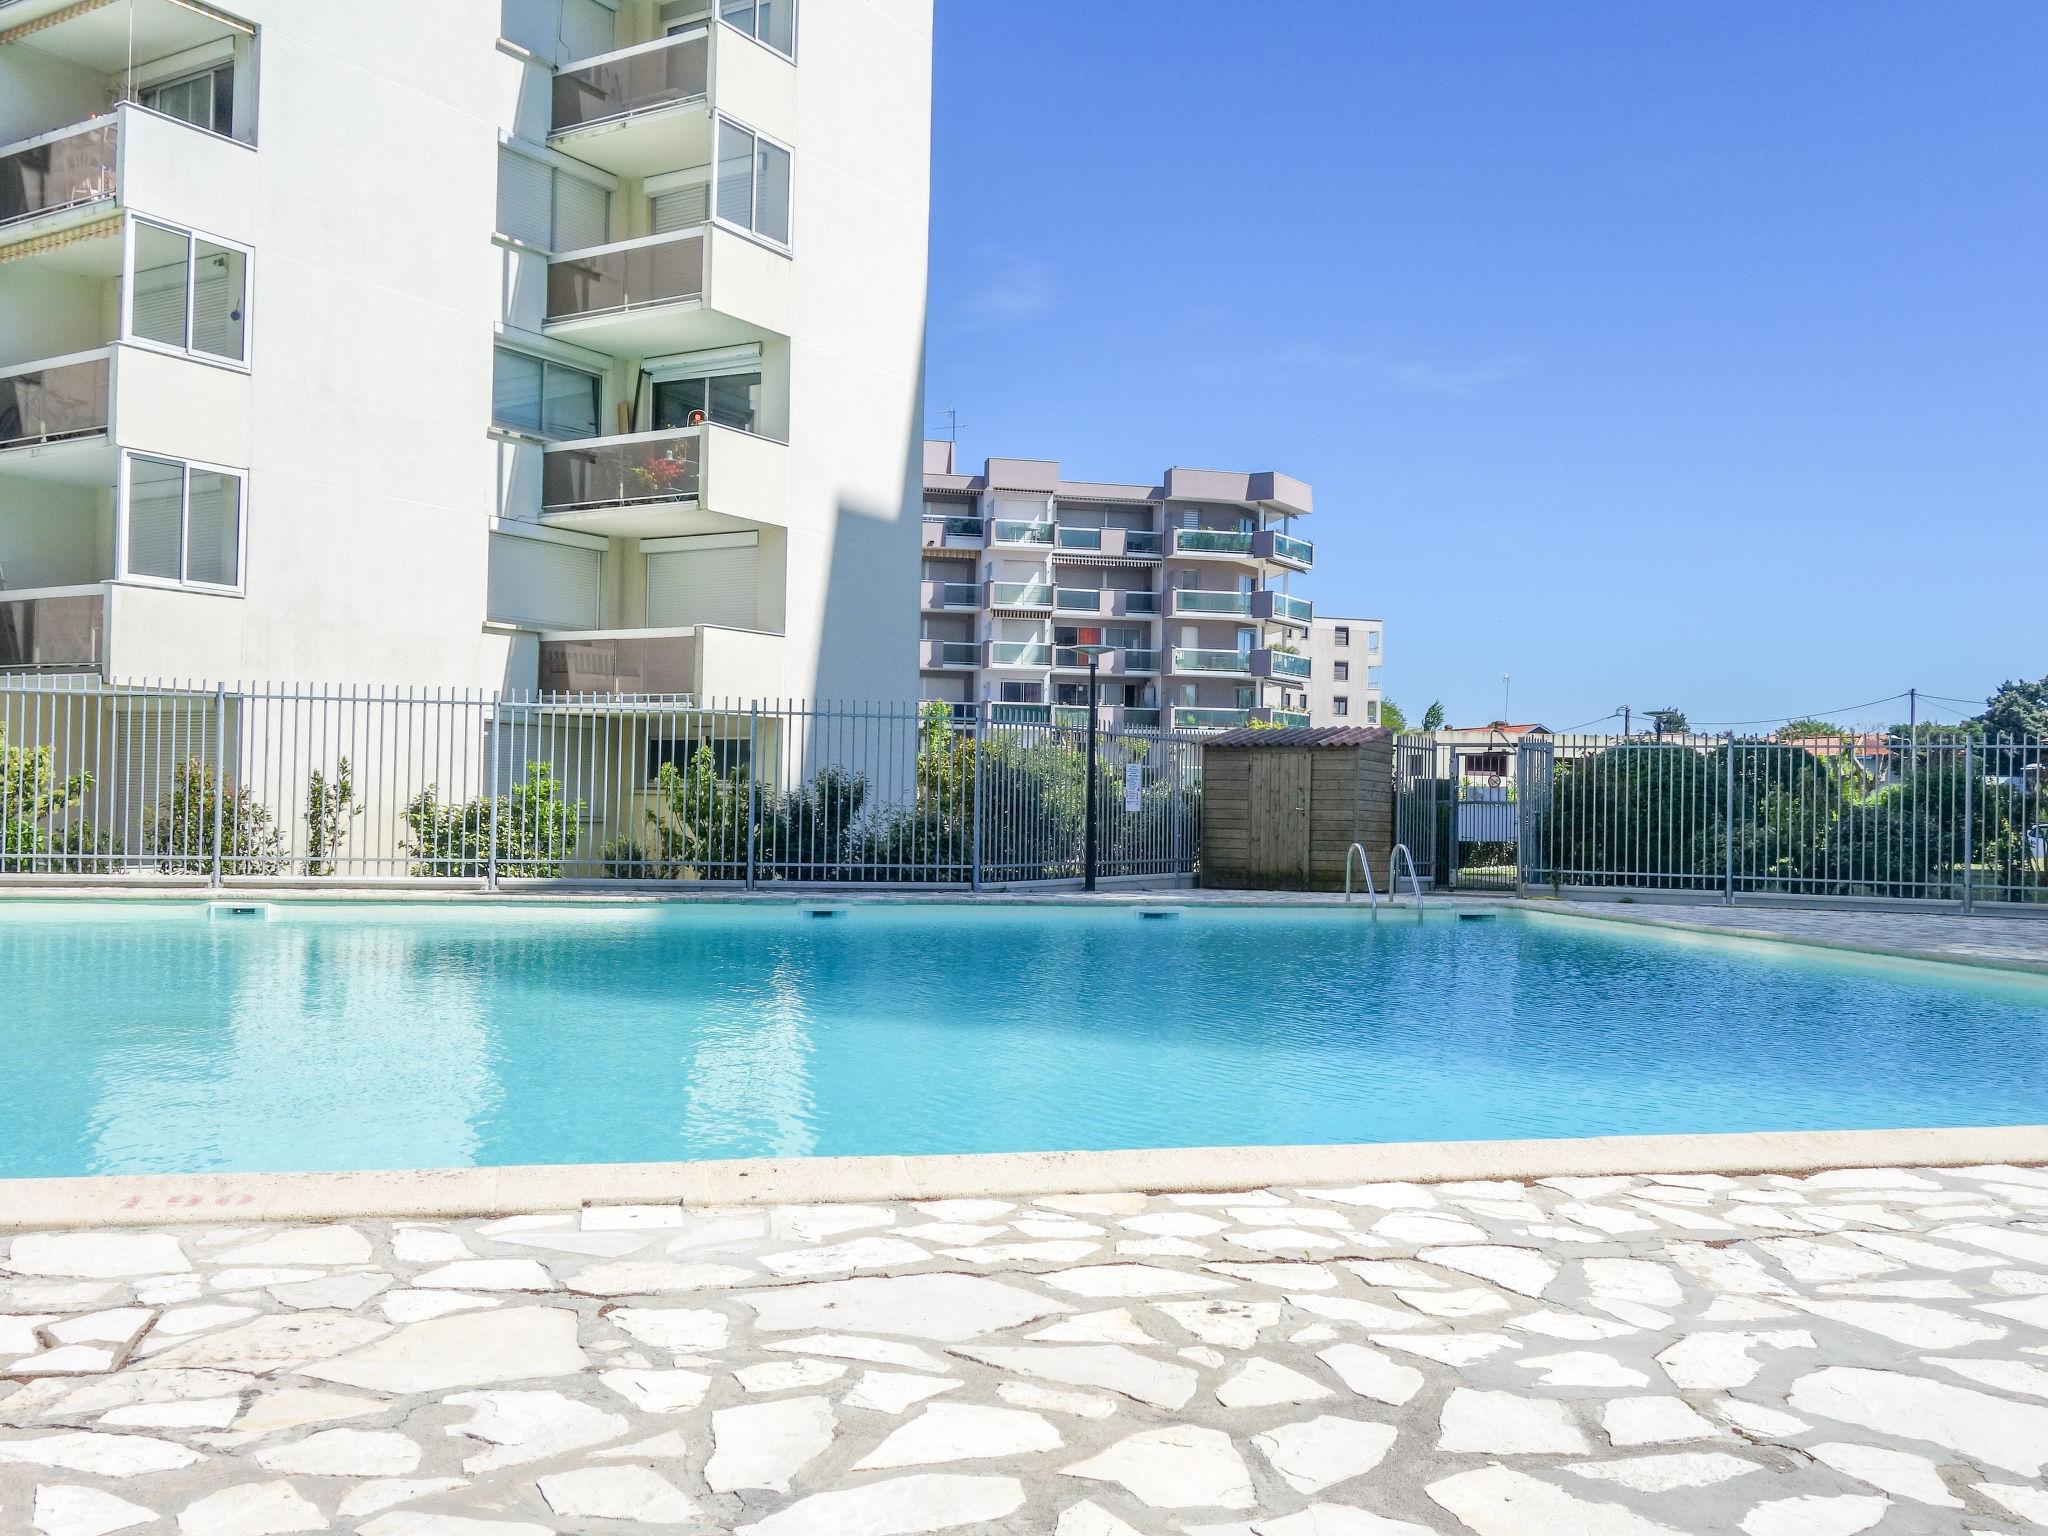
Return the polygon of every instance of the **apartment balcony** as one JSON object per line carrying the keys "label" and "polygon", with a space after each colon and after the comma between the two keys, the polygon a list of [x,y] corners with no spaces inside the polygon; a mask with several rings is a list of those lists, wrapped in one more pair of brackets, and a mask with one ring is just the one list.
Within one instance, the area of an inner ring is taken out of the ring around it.
{"label": "apartment balcony", "polygon": [[1259,648],[1251,651],[1251,670],[1253,676],[1278,680],[1284,682],[1304,682],[1311,677],[1311,659],[1305,655],[1273,648]]}
{"label": "apartment balcony", "polygon": [[555,256],[548,264],[545,333],[587,348],[627,359],[762,341],[788,335],[791,328],[791,257],[732,230],[709,223],[689,229],[605,244]]}
{"label": "apartment balcony", "polygon": [[1155,617],[1159,611],[1159,594],[1148,590],[1139,591],[1107,588],[1082,588],[1054,586],[1054,612],[1115,617]]}
{"label": "apartment balcony", "polygon": [[[103,223],[133,203],[155,216],[189,228],[221,231],[246,229],[254,223],[256,161],[251,146],[125,101],[110,112],[0,148],[0,243],[24,242]],[[63,248],[52,248],[53,266],[63,267]]]}
{"label": "apartment balcony", "polygon": [[1050,665],[1052,648],[1047,642],[987,641],[984,646],[983,665],[993,668],[1010,668],[1044,670]]}
{"label": "apartment balcony", "polygon": [[971,516],[925,516],[921,523],[921,544],[925,550],[947,550],[978,551],[986,547],[988,540],[987,526],[983,519]]}
{"label": "apartment balcony", "polygon": [[1253,593],[1179,588],[1172,591],[1172,613],[1176,615],[1242,617],[1251,617],[1253,612]]}
{"label": "apartment balcony", "polygon": [[1172,670],[1176,675],[1205,676],[1248,677],[1253,675],[1251,653],[1221,649],[1175,648],[1170,652]]}
{"label": "apartment balcony", "polygon": [[1053,719],[1052,706],[1044,703],[1006,702],[993,702],[988,706],[990,723],[998,725],[1050,725]]}
{"label": "apartment balcony", "polygon": [[1308,600],[1273,590],[1262,590],[1251,594],[1251,616],[1304,630],[1310,627],[1313,616],[1313,604]]}
{"label": "apartment balcony", "polygon": [[1246,531],[1193,528],[1180,528],[1172,531],[1172,553],[1176,558],[1252,562],[1254,533]]}
{"label": "apartment balcony", "polygon": [[920,670],[973,670],[981,664],[984,646],[982,642],[921,639],[920,644]]}
{"label": "apartment balcony", "polygon": [[104,665],[108,590],[106,583],[16,591],[0,590],[0,673],[100,673]]}
{"label": "apartment balcony", "polygon": [[121,447],[230,466],[247,465],[250,376],[236,369],[213,367],[156,349],[121,343],[0,369],[0,487],[15,482],[111,490],[116,482]]}
{"label": "apartment balcony", "polygon": [[740,430],[707,423],[696,427],[580,440],[552,445],[545,450],[542,474],[542,522],[612,537],[653,537],[730,529],[737,524],[788,526],[788,447]]}
{"label": "apartment balcony", "polygon": [[991,545],[1030,548],[1046,548],[1055,543],[1055,525],[1049,522],[1038,522],[1002,519],[993,519],[988,524]]}
{"label": "apartment balcony", "polygon": [[539,644],[539,686],[542,692],[564,694],[693,696],[697,690],[697,635],[694,629],[669,630],[564,632],[543,636]]}
{"label": "apartment balcony", "polygon": [[1311,723],[1308,712],[1283,710],[1274,708],[1262,708],[1252,711],[1253,716],[1264,723],[1287,728],[1305,728]]}
{"label": "apartment balcony", "polygon": [[713,159],[714,108],[785,143],[795,137],[795,65],[726,29],[710,25],[572,62],[555,72],[549,147],[617,175],[638,178],[705,165]]}
{"label": "apartment balcony", "polygon": [[931,612],[954,610],[978,610],[982,604],[982,583],[926,580],[920,582],[920,610]]}
{"label": "apartment balcony", "polygon": [[1247,709],[1186,706],[1176,706],[1171,709],[1171,729],[1177,732],[1200,732],[1217,731],[1241,727],[1249,723],[1253,712]]}
{"label": "apartment balcony", "polygon": [[1296,570],[1306,571],[1314,565],[1314,547],[1313,542],[1294,537],[1278,530],[1269,529],[1259,531],[1252,536],[1252,553],[1255,558],[1274,563]]}
{"label": "apartment balcony", "polygon": [[[1156,674],[1159,670],[1160,652],[1149,648],[1118,648],[1098,658],[1097,675],[1104,678]],[[1087,659],[1076,647],[1055,646],[1051,665],[1056,670],[1086,672],[1088,668]]]}
{"label": "apartment balcony", "polygon": [[1164,537],[1157,531],[1109,528],[1104,529],[1058,525],[1055,537],[1055,559],[1070,558],[1084,560],[1092,557],[1113,558],[1159,558],[1163,551]]}
{"label": "apartment balcony", "polygon": [[1052,611],[1055,590],[1050,584],[1037,581],[994,581],[987,584],[987,605],[994,609],[1030,613],[1048,613]]}
{"label": "apartment balcony", "polygon": [[83,484],[111,484],[115,465],[111,444],[112,406],[112,347],[22,365],[0,372],[0,475]]}

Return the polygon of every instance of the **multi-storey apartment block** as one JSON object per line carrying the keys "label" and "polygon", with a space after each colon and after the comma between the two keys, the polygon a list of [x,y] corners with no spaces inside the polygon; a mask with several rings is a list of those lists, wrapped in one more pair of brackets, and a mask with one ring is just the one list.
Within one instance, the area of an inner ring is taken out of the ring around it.
{"label": "multi-storey apartment block", "polygon": [[1384,625],[1380,619],[1335,617],[1316,614],[1311,625],[1305,648],[1311,664],[1308,692],[1308,710],[1313,725],[1380,724],[1382,689],[1380,668],[1383,660]]}
{"label": "multi-storey apartment block", "polygon": [[1306,725],[1311,663],[1305,649],[1313,607],[1288,587],[1313,566],[1314,546],[1295,532],[1296,520],[1312,512],[1311,488],[1285,475],[1171,468],[1157,486],[1065,481],[1052,461],[990,458],[980,474],[957,473],[950,443],[927,443],[925,455],[920,662],[924,697],[967,707],[986,700],[997,719],[1086,723],[1087,665],[1077,646],[1103,644],[1115,649],[1098,664],[1103,719],[1133,729],[1213,730],[1259,720]]}
{"label": "multi-storey apartment block", "polygon": [[0,0],[0,669],[696,694],[915,697],[912,621],[900,597],[915,542],[929,182],[930,0],[730,0],[224,0]]}

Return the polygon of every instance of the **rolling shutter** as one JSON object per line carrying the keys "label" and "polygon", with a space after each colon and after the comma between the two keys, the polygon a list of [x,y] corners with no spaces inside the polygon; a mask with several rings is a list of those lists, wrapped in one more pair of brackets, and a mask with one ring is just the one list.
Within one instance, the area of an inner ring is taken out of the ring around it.
{"label": "rolling shutter", "polygon": [[490,541],[489,614],[493,620],[544,629],[580,630],[596,628],[599,621],[601,551],[561,543],[505,534],[493,534]]}
{"label": "rolling shutter", "polygon": [[553,251],[570,251],[605,244],[609,237],[609,195],[604,188],[578,176],[557,170],[554,174],[555,211]]}
{"label": "rolling shutter", "polygon": [[499,148],[497,225],[500,233],[544,249],[551,248],[552,171],[547,165],[503,147]]}
{"label": "rolling shutter", "polygon": [[694,227],[709,221],[708,184],[700,182],[654,195],[651,199],[652,233],[665,234]]}
{"label": "rolling shutter", "polygon": [[646,555],[646,621],[649,627],[664,628],[709,625],[746,629],[758,628],[757,591],[757,535],[745,534],[662,541],[662,547]]}

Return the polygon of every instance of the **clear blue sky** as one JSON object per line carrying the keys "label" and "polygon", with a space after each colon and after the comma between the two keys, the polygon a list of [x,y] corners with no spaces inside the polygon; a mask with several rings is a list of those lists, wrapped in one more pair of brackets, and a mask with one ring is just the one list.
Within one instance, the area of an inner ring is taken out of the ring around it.
{"label": "clear blue sky", "polygon": [[[1300,586],[1326,611],[1386,618],[1389,693],[1414,716],[1439,696],[1456,723],[1494,718],[1510,672],[1513,716],[1568,728],[1621,704],[1682,707],[1699,723],[1854,705],[1910,686],[1977,699],[2005,676],[2048,674],[2048,4],[2041,0],[1479,4],[1466,1],[938,0],[929,408],[960,408],[962,454],[1058,457],[1074,478],[1143,479],[1167,465],[1286,469],[1315,486],[1318,569]],[[1887,703],[1842,718],[1897,718]]]}

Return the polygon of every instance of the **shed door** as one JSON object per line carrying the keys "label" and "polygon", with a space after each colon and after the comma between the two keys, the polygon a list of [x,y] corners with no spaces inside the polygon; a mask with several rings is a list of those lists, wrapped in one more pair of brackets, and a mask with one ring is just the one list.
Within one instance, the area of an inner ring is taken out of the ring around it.
{"label": "shed door", "polygon": [[1301,751],[1265,750],[1250,753],[1249,850],[1252,875],[1266,882],[1292,888],[1305,888],[1309,882],[1310,814],[1310,754]]}

